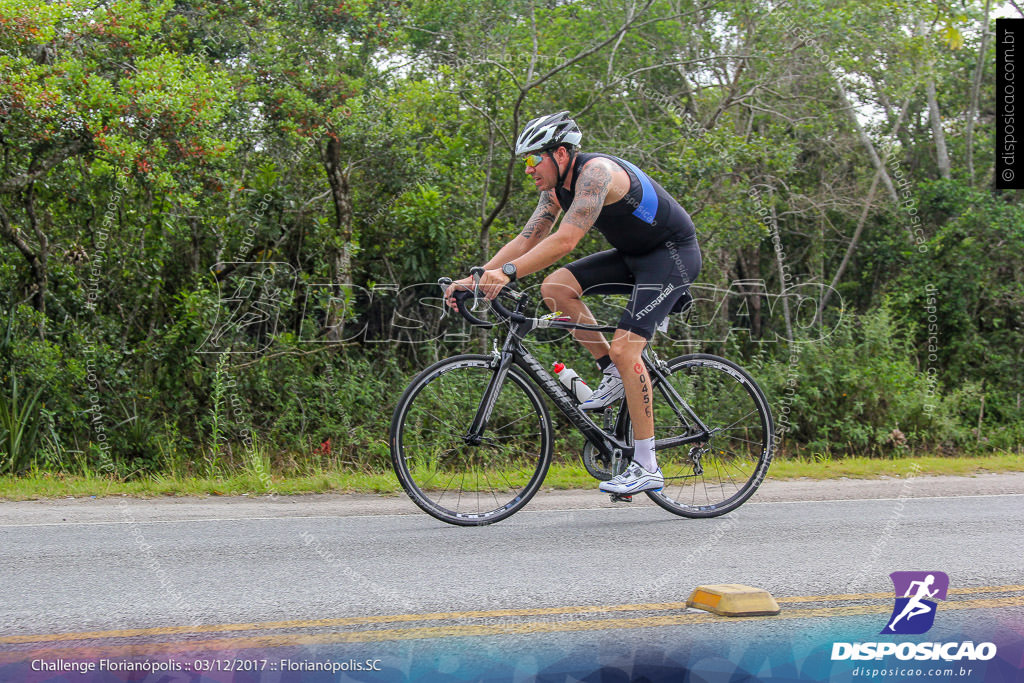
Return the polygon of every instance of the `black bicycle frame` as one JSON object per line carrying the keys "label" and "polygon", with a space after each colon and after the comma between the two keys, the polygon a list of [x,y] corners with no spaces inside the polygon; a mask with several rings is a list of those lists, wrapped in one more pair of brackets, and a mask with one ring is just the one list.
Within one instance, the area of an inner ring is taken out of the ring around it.
{"label": "black bicycle frame", "polygon": [[[632,459],[633,447],[615,435],[622,432],[626,411],[619,411],[614,434],[610,434],[601,428],[580,408],[575,399],[528,351],[522,344],[523,337],[537,327],[537,319],[527,318],[523,321],[512,323],[501,352],[497,355],[495,371],[484,393],[470,429],[465,438],[467,443],[478,444],[482,442],[484,433],[499,392],[513,363],[522,369],[549,397],[565,417],[606,457],[613,458],[617,449],[623,458]],[[668,382],[666,377],[648,355],[645,347],[642,357],[654,384],[682,419],[681,409],[699,430],[694,434],[667,438],[655,442],[656,449],[665,449],[675,446],[707,440],[711,432]],[[560,329],[583,329],[613,333],[616,328],[582,325],[566,321],[550,320],[547,326]]]}

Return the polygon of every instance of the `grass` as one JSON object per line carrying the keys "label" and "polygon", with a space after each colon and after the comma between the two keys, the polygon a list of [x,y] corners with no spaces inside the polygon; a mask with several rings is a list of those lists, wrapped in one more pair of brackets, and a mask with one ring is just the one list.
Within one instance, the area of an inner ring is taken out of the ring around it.
{"label": "grass", "polygon": [[[1024,471],[1024,455],[1009,453],[958,457],[924,456],[910,458],[882,459],[861,457],[831,458],[797,458],[773,461],[769,473],[769,479],[797,479],[801,478],[818,479],[853,478],[904,477],[913,472],[918,475],[943,475],[966,476],[987,473]],[[914,465],[921,469],[915,471]]]}
{"label": "grass", "polygon": [[[399,494],[402,490],[392,471],[368,472],[340,469],[293,476],[267,475],[265,469],[250,466],[235,474],[216,477],[158,475],[126,481],[113,477],[90,474],[85,476],[35,471],[19,477],[0,476],[0,499],[17,500],[124,495],[140,497],[176,496],[288,495],[332,492],[339,493]],[[773,461],[768,479],[779,480],[807,478],[811,479],[903,477],[913,472],[917,475],[972,475],[984,473],[1024,471],[1024,455],[1003,453],[968,457],[919,457],[895,459],[875,459],[852,457],[839,459],[817,458],[793,458]],[[585,489],[594,487],[596,482],[579,463],[559,463],[552,466],[544,482],[544,489]]]}

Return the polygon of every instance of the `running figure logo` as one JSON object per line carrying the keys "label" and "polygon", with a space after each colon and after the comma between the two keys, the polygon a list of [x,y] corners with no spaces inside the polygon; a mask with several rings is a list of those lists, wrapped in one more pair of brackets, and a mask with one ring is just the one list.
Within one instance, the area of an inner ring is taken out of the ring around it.
{"label": "running figure logo", "polygon": [[949,575],[939,571],[920,572],[903,571],[890,574],[895,590],[895,605],[887,626],[879,633],[884,634],[923,634],[933,626],[936,610],[936,603],[933,599],[946,600],[949,583]]}

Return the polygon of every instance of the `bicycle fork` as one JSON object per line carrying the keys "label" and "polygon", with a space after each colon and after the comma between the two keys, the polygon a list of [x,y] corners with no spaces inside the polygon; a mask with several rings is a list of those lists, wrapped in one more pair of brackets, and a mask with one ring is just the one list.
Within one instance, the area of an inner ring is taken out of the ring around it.
{"label": "bicycle fork", "polygon": [[500,390],[504,383],[514,358],[513,354],[507,350],[500,353],[500,356],[495,356],[497,366],[482,397],[481,401],[469,430],[463,438],[468,445],[478,446],[483,442],[483,435],[492,413]]}

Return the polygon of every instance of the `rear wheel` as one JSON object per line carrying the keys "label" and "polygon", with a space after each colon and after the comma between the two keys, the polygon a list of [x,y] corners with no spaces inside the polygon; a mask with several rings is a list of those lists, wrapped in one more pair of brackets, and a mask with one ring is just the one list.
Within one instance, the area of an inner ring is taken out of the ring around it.
{"label": "rear wheel", "polygon": [[[773,455],[773,424],[770,409],[762,391],[747,373],[731,361],[709,354],[693,354],[670,359],[665,380],[677,396],[687,404],[708,429],[707,435],[699,441],[657,449],[657,458],[666,481],[662,491],[646,493],[654,502],[669,511],[682,516],[698,518],[719,516],[738,507],[753,495],[766,474]],[[701,431],[693,419],[666,397],[668,386],[659,386],[661,380],[655,379],[654,419],[657,442],[669,437],[697,434]]]}
{"label": "rear wheel", "polygon": [[526,505],[539,488],[548,469],[552,451],[552,426],[547,408],[534,385],[517,367],[512,366],[498,395],[482,439],[477,443],[467,435],[494,372],[492,356],[464,355],[440,361],[418,375],[402,395],[394,413],[390,432],[392,463],[404,490],[421,509],[444,522],[464,526],[489,524],[504,519]]}

